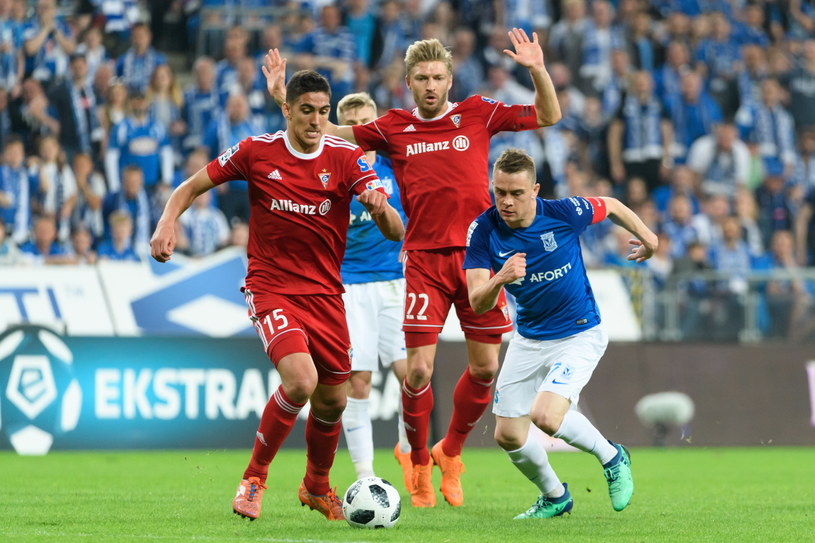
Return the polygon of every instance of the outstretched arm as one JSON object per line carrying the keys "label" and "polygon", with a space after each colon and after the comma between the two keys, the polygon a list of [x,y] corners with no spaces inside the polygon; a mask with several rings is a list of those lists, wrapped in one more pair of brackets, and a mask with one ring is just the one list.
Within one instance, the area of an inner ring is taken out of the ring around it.
{"label": "outstretched arm", "polygon": [[466,275],[470,305],[476,314],[482,314],[495,307],[501,291],[505,285],[524,278],[526,274],[526,253],[514,253],[505,263],[499,272],[490,277],[490,270],[482,268],[472,268],[466,270]]}
{"label": "outstretched arm", "polygon": [[[279,107],[286,101],[286,84],[285,80],[287,60],[280,55],[279,50],[275,48],[269,50],[264,59],[264,65],[262,65],[262,71],[266,79],[267,85],[267,90]],[[332,123],[328,122],[326,126],[326,133],[339,137],[357,145],[352,126],[339,126]]]}
{"label": "outstretched arm", "polygon": [[609,197],[600,198],[605,202],[607,209],[607,215],[611,221],[627,230],[637,238],[629,241],[633,246],[627,260],[634,260],[639,264],[654,255],[658,245],[657,237],[631,209],[615,198]]}
{"label": "outstretched arm", "polygon": [[531,42],[524,30],[515,28],[508,33],[515,51],[506,49],[502,51],[519,64],[529,70],[535,89],[535,108],[539,127],[553,125],[561,119],[562,115],[554,86],[548,73],[545,68],[543,52],[539,43],[537,33],[533,32],[533,38]]}
{"label": "outstretched arm", "polygon": [[165,262],[170,260],[176,246],[176,237],[175,226],[178,218],[192,203],[196,197],[215,186],[210,179],[206,166],[186,180],[173,191],[157,224],[156,229],[150,241],[152,257],[159,262]]}

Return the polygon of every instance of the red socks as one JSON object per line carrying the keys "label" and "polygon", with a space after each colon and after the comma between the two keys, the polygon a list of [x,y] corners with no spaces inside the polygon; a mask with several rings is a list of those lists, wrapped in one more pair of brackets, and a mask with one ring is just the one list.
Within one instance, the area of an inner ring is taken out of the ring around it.
{"label": "red socks", "polygon": [[243,478],[257,477],[262,481],[266,480],[269,465],[292,428],[300,411],[305,404],[298,404],[291,401],[285,394],[281,386],[277,389],[268,402],[263,412],[257,433],[249,465],[244,473]]}
{"label": "red socks", "polygon": [[316,495],[327,495],[330,489],[329,478],[329,471],[332,466],[338,445],[341,428],[341,420],[330,422],[316,418],[313,413],[308,416],[305,433],[307,452],[307,463],[304,484],[309,493]]}
{"label": "red socks", "polygon": [[434,402],[433,392],[429,383],[421,389],[414,389],[405,381],[402,387],[402,396],[403,414],[407,437],[412,449],[411,454],[411,460],[414,465],[425,465],[429,463],[430,457],[427,447],[430,417]]}
{"label": "red socks", "polygon": [[495,379],[483,380],[474,377],[467,367],[455,387],[453,401],[454,407],[447,433],[442,443],[442,450],[446,456],[460,456],[466,438],[485,411],[491,400],[491,385]]}

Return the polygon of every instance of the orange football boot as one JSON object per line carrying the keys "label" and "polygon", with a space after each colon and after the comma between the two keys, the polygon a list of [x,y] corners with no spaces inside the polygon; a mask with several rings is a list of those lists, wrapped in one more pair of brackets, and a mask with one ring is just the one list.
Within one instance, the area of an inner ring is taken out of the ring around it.
{"label": "orange football boot", "polygon": [[263,492],[267,487],[258,477],[251,477],[248,479],[242,479],[240,483],[235,497],[233,500],[233,509],[235,513],[245,518],[253,520],[259,517],[261,509]]}
{"label": "orange football boot", "polygon": [[463,505],[463,492],[460,481],[461,473],[465,472],[465,467],[461,460],[460,455],[452,457],[445,455],[442,448],[442,440],[435,444],[431,450],[431,455],[434,463],[439,466],[442,473],[442,479],[440,489],[446,501],[451,505],[457,507]]}
{"label": "orange football boot", "polygon": [[327,495],[315,495],[310,493],[306,488],[303,481],[299,488],[298,496],[302,506],[308,506],[312,510],[316,510],[322,514],[329,520],[344,520],[344,516],[342,510],[342,503],[336,494],[336,488],[328,491]]}
{"label": "orange football boot", "polygon": [[413,484],[411,491],[411,502],[414,507],[427,508],[436,506],[436,498],[432,483],[432,473],[433,463],[429,461],[426,465],[412,465]]}

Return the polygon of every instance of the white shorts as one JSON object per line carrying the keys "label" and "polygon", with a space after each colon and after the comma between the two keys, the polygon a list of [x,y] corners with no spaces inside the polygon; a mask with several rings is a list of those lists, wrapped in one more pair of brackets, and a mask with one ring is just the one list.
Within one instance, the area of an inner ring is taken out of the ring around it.
{"label": "white shorts", "polygon": [[344,285],[346,291],[343,295],[352,348],[352,371],[375,371],[379,369],[379,360],[387,368],[395,361],[407,358],[403,331],[401,330],[404,304],[405,280],[400,278],[395,280]]}
{"label": "white shorts", "polygon": [[517,334],[511,339],[497,380],[492,412],[501,417],[514,418],[529,415],[535,396],[542,391],[552,392],[570,400],[573,406],[578,403],[581,390],[585,387],[608,344],[608,337],[604,328],[600,325],[564,339],[544,341],[529,339]]}

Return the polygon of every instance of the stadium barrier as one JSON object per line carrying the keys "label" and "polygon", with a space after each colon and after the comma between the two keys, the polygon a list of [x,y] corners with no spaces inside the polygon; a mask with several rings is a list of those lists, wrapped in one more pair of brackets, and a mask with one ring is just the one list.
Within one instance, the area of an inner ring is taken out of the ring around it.
{"label": "stadium barrier", "polygon": [[[22,454],[43,454],[51,450],[249,448],[267,399],[281,382],[255,338],[83,337],[63,336],[43,326],[13,326],[0,335],[0,449],[13,449]],[[643,396],[664,391],[680,391],[695,403],[695,416],[686,427],[668,428],[665,442],[670,446],[779,445],[814,445],[815,437],[815,365],[810,348],[779,345],[750,346],[698,344],[612,344],[581,397],[580,407],[608,437],[637,447],[652,444],[656,432],[640,423],[633,408]],[[438,439],[446,428],[452,408],[452,391],[466,363],[466,348],[461,342],[440,342],[433,381],[436,401],[432,422],[433,439]],[[396,439],[396,420],[400,387],[392,375],[375,374],[371,405],[376,447],[391,448]],[[468,440],[470,446],[493,447],[493,416],[487,412]],[[303,448],[304,410],[285,446]]]}

